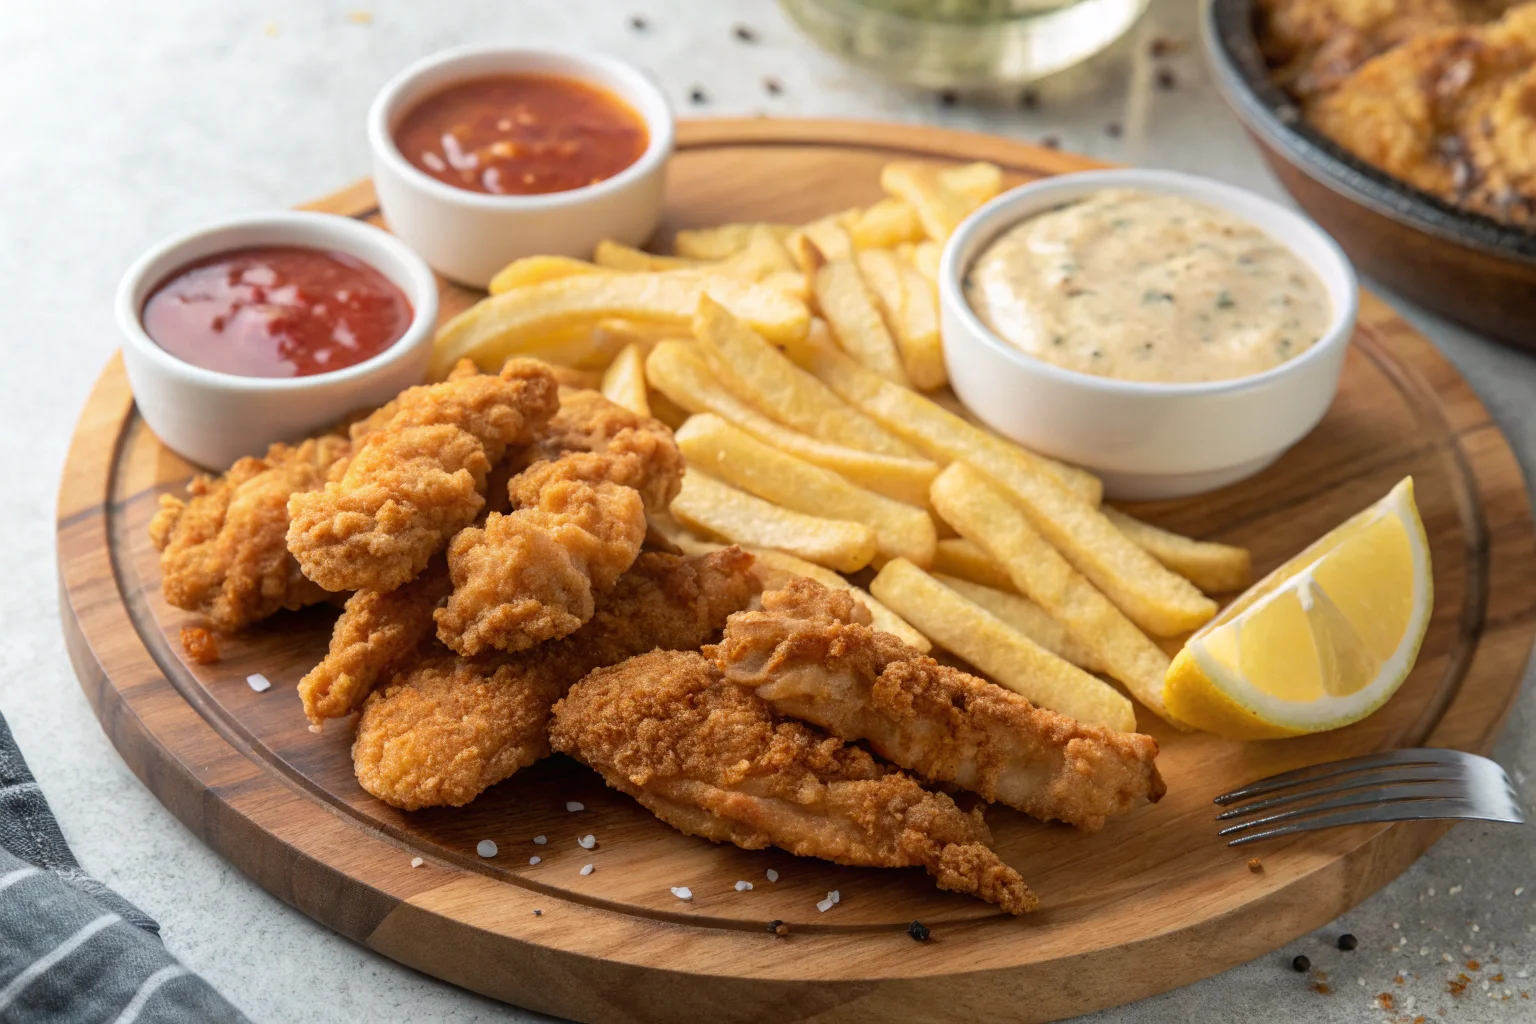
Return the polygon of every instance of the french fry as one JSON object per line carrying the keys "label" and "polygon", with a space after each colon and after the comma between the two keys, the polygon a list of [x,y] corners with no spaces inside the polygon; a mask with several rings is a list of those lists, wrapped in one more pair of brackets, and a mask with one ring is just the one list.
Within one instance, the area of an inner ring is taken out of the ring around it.
{"label": "french fry", "polygon": [[754,280],[763,280],[771,275],[796,273],[800,269],[783,241],[768,224],[754,225],[746,245],[743,249],[717,264],[705,264],[701,266],[718,268],[719,272]]}
{"label": "french fry", "polygon": [[937,172],[937,178],[940,185],[962,198],[972,211],[989,201],[1002,191],[1002,172],[997,165],[985,162],[976,162],[956,167],[946,168]]}
{"label": "french fry", "polygon": [[691,416],[688,411],[679,406],[664,393],[654,387],[648,387],[647,398],[652,417],[659,420],[675,431]]}
{"label": "french fry", "polygon": [[646,379],[672,403],[691,413],[712,412],[764,442],[790,454],[839,473],[864,488],[910,504],[926,505],[929,486],[940,468],[927,460],[871,453],[831,443],[788,429],[733,395],[715,376],[705,361],[685,342],[667,341],[658,344],[646,361]]}
{"label": "french fry", "polygon": [[701,352],[722,382],[740,397],[787,426],[836,444],[867,451],[914,458],[914,449],[841,400],[816,377],[801,368],[708,296],[702,299],[692,327]]}
{"label": "french fry", "polygon": [[812,252],[813,247],[827,260],[853,258],[854,244],[842,220],[843,214],[834,214],[809,222],[790,234],[784,243],[805,273],[810,274],[819,263]]}
{"label": "french fry", "polygon": [[616,271],[637,272],[650,272],[685,269],[697,269],[704,265],[698,261],[679,257],[661,256],[606,239],[599,242],[594,250],[593,261],[596,265]]}
{"label": "french fry", "polygon": [[1091,648],[1079,642],[1067,628],[1053,618],[1036,603],[1012,591],[1011,581],[1006,591],[935,572],[933,577],[968,600],[980,606],[1045,649],[1089,672],[1105,671]]}
{"label": "french fry", "polygon": [[516,260],[497,272],[487,287],[492,296],[515,289],[567,277],[611,273],[608,268],[574,258],[551,255],[537,255]]}
{"label": "french fry", "polygon": [[644,357],[638,345],[632,342],[617,354],[602,376],[601,391],[609,400],[641,416],[650,417],[650,410],[644,373]]}
{"label": "french fry", "polygon": [[880,178],[881,185],[888,193],[905,201],[913,208],[929,239],[942,245],[974,207],[966,198],[952,191],[942,183],[937,167],[928,164],[898,160],[883,167]]}
{"label": "french fry", "polygon": [[649,353],[656,343],[667,338],[687,338],[687,332],[666,324],[610,318],[598,322],[591,333],[598,343],[615,353],[632,344],[636,345],[643,355]]}
{"label": "french fry", "polygon": [[912,265],[935,290],[938,286],[940,261],[942,254],[942,245],[928,240],[915,245],[909,258]]}
{"label": "french fry", "polygon": [[904,200],[894,197],[888,197],[864,209],[856,211],[845,225],[855,249],[890,248],[902,243],[919,241],[926,237],[922,225],[913,208]]}
{"label": "french fry", "polygon": [[1135,731],[1135,713],[1130,701],[1112,687],[1046,649],[981,606],[949,588],[904,559],[895,559],[882,568],[871,584],[871,591],[935,642],[970,662],[993,680],[1037,705],[1089,724],[1099,724],[1118,731]]}
{"label": "french fry", "polygon": [[934,572],[960,578],[993,589],[1004,591],[1014,591],[1014,585],[1006,569],[977,544],[962,537],[942,539],[938,541],[932,568]]}
{"label": "french fry", "polygon": [[1251,584],[1251,555],[1247,549],[1223,544],[1194,540],[1138,520],[1112,507],[1104,506],[1102,511],[1114,526],[1130,540],[1147,551],[1166,568],[1186,578],[1207,595],[1245,590]]}
{"label": "french fry", "polygon": [[974,426],[930,400],[906,388],[896,386],[832,347],[801,344],[793,349],[804,357],[809,369],[834,392],[931,459],[944,463],[964,459],[997,476],[1010,475],[1009,466],[1046,475],[1068,488],[1083,501],[1097,505],[1102,493],[1102,484],[1091,474],[1018,447]]}
{"label": "french fry", "polygon": [[551,373],[561,388],[572,388],[586,390],[600,389],[603,376],[602,371],[587,369],[579,369],[552,363],[549,367]]}
{"label": "french fry", "polygon": [[925,511],[853,485],[839,474],[778,451],[714,415],[706,413],[692,417],[676,434],[676,441],[691,466],[695,466],[729,484],[789,510],[826,518],[863,523],[874,530],[878,552],[888,557],[905,557],[923,566],[931,563],[937,538],[933,522]]}
{"label": "french fry", "polygon": [[691,467],[685,474],[681,489],[669,508],[674,518],[690,529],[734,543],[781,550],[843,572],[854,572],[867,565],[877,549],[874,531],[862,523],[816,517],[786,510],[729,486]]}
{"label": "french fry", "polygon": [[782,224],[732,223],[697,229],[681,230],[676,233],[673,247],[676,254],[680,257],[704,261],[714,261],[726,259],[747,247],[756,228],[767,227],[781,243],[796,229],[794,225]]}
{"label": "french fry", "polygon": [[808,301],[810,297],[810,288],[804,273],[798,270],[783,270],[770,273],[761,278],[759,283],[766,287],[774,289],[801,301]]}
{"label": "french fry", "polygon": [[[834,259],[818,266],[810,276],[815,304],[822,317],[826,320],[842,349],[864,366],[888,380],[905,388],[910,384],[896,344],[884,322],[856,265],[851,259]],[[821,255],[812,246],[813,258]]]}
{"label": "french fry", "polygon": [[1087,499],[1070,484],[1065,468],[983,432],[911,391],[895,387],[834,351],[820,350],[811,354],[816,363],[813,369],[833,390],[929,457],[944,462],[966,461],[992,479],[1023,511],[1034,528],[1141,629],[1158,636],[1171,636],[1195,629],[1214,616],[1218,606],[1183,578],[1169,571],[1119,531]]}
{"label": "french fry", "polygon": [[620,318],[668,325],[687,331],[703,294],[710,294],[771,341],[784,344],[804,337],[810,321],[805,305],[776,291],[728,277],[705,277],[687,272],[644,274],[604,273],[567,277],[498,294],[478,302],[446,323],[436,336],[431,367],[433,379],[441,379],[460,358],[471,357],[483,368],[500,367],[508,357],[523,353],[541,337],[589,326],[603,319]]}
{"label": "french fry", "polygon": [[892,251],[887,249],[868,249],[857,252],[855,262],[898,346],[905,370],[914,387],[924,391],[941,387],[947,380],[935,303],[929,285],[914,269],[903,266]]}
{"label": "french fry", "polygon": [[1026,516],[981,472],[962,462],[955,462],[936,478],[931,492],[934,505],[949,523],[1007,569],[1016,587],[1058,621],[1095,654],[1107,674],[1124,684],[1143,705],[1174,724],[1163,701],[1162,688],[1170,658],[1034,530]]}

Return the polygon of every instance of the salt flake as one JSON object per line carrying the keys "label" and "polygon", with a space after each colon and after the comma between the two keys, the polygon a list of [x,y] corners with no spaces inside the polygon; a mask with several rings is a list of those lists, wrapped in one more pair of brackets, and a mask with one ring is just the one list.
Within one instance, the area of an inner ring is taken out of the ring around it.
{"label": "salt flake", "polygon": [[252,690],[259,693],[264,692],[271,688],[272,684],[264,675],[258,673],[248,676],[246,680]]}
{"label": "salt flake", "polygon": [[487,839],[479,841],[476,847],[477,854],[483,858],[492,858],[496,856],[498,852],[497,844],[493,841]]}

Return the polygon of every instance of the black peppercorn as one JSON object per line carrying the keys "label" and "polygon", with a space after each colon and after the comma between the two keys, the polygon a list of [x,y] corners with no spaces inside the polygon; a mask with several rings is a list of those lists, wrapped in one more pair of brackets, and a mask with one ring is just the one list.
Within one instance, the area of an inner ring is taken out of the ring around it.
{"label": "black peppercorn", "polygon": [[1300,973],[1304,973],[1310,970],[1311,964],[1309,958],[1304,955],[1298,955],[1293,959],[1292,964],[1293,969]]}
{"label": "black peppercorn", "polygon": [[919,942],[924,942],[930,939],[930,929],[918,921],[913,920],[908,927],[907,932],[912,939]]}
{"label": "black peppercorn", "polygon": [[1340,936],[1337,941],[1337,945],[1340,950],[1348,951],[1352,951],[1357,948],[1359,943],[1357,937],[1349,933],[1345,933]]}

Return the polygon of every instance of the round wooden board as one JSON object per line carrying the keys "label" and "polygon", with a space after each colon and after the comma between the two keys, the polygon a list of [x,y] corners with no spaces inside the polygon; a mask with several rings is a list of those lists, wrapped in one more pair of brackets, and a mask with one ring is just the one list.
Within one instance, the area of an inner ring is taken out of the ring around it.
{"label": "round wooden board", "polygon": [[[1439,824],[1353,827],[1232,851],[1216,838],[1211,797],[1228,788],[1285,769],[1363,752],[1423,744],[1487,751],[1514,700],[1533,641],[1536,559],[1524,480],[1505,439],[1466,384],[1437,352],[1379,301],[1368,295],[1339,396],[1320,428],[1258,478],[1209,496],[1137,509],[1177,531],[1249,546],[1262,573],[1412,473],[1433,548],[1436,608],[1417,668],[1382,712],[1349,729],[1305,739],[1246,744],[1172,732],[1141,716],[1161,744],[1168,796],[1088,837],[999,809],[988,814],[1002,854],[1043,898],[1040,912],[1015,920],[978,901],[937,891],[920,871],[863,870],[715,845],[674,832],[574,762],[554,757],[492,789],[468,808],[404,814],[367,797],[352,779],[347,722],[310,734],[292,688],[325,649],[333,609],[281,616],[224,645],[224,660],[206,669],[182,662],[176,636],[189,616],[164,604],[146,526],[160,493],[180,491],[192,469],[160,445],[137,417],[119,360],[104,370],[78,426],[61,487],[58,528],[63,620],[78,676],[104,728],[132,769],[189,828],[269,891],[333,929],[419,970],[513,1003],[580,1020],[819,1018],[887,1023],[998,1014],[1015,1021],[1044,1021],[1129,1001],[1193,981],[1265,953],[1336,916],[1403,870],[1446,830]],[[675,227],[748,219],[797,221],[879,198],[878,167],[896,157],[997,161],[1013,181],[1090,166],[1087,160],[994,137],[894,125],[747,120],[687,123],[670,174],[666,239]],[[376,215],[371,188],[364,182],[314,207],[364,219]],[[914,918],[932,927],[934,941],[918,946],[905,933]],[[445,316],[474,299],[445,285]],[[243,680],[257,671],[277,685],[258,695]],[[476,857],[476,842],[490,838],[501,848],[493,860]],[[843,901],[827,914],[814,905],[831,888]],[[787,939],[765,932],[770,918],[790,923]],[[694,891],[686,904],[668,892],[680,884]],[[590,832],[599,842],[591,853],[575,841]]]}

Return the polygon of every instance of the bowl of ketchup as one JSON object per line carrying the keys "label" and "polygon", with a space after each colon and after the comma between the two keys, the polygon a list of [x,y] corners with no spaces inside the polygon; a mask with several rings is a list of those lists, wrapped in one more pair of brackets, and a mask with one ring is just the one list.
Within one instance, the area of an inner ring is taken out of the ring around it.
{"label": "bowl of ketchup", "polygon": [[421,258],[388,233],[355,220],[320,213],[284,212],[228,220],[168,241],[141,257],[124,277],[117,296],[117,317],[124,336],[124,362],[140,413],[163,443],[194,463],[221,469],[242,455],[260,455],[273,442],[294,440],[333,425],[355,410],[380,404],[425,377],[437,311],[437,288],[431,272]]}
{"label": "bowl of ketchup", "polygon": [[409,66],[381,89],[371,108],[367,124],[376,193],[390,228],[447,278],[482,289],[505,264],[529,255],[552,254],[588,259],[596,243],[606,238],[634,246],[646,242],[661,218],[664,169],[674,147],[674,121],[665,97],[644,73],[619,60],[589,51],[478,46],[440,52]]}

